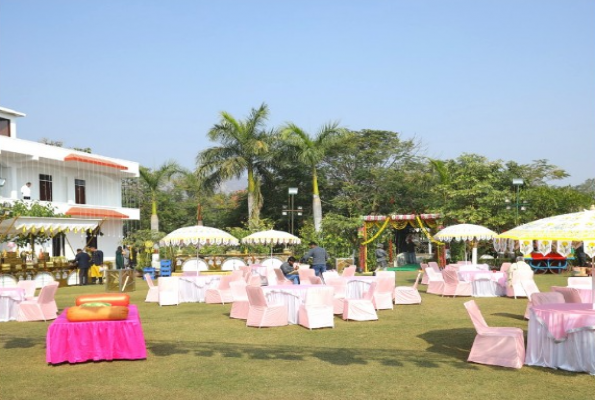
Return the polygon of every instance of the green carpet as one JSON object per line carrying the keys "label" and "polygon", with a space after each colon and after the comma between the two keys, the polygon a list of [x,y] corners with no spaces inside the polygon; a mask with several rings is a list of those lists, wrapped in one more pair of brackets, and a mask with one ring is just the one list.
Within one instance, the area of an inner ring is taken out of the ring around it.
{"label": "green carpet", "polygon": [[391,267],[387,268],[387,270],[392,271],[416,271],[421,269],[420,265],[418,264],[409,264],[399,267]]}

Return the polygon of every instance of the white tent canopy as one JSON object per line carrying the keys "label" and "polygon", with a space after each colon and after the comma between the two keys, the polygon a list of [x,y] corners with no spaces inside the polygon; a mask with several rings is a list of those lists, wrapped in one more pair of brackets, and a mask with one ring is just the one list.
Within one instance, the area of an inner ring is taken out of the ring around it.
{"label": "white tent canopy", "polygon": [[52,236],[61,232],[80,232],[91,231],[97,228],[102,221],[101,219],[71,218],[45,217],[32,217],[22,216],[4,220],[0,222],[0,238],[4,238],[9,235],[22,234],[30,234],[45,233]]}

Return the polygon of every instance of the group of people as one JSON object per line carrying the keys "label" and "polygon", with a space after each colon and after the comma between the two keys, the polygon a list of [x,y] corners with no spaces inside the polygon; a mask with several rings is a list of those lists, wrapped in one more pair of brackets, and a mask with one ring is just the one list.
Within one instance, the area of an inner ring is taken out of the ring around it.
{"label": "group of people", "polygon": [[[327,270],[327,262],[329,258],[327,251],[323,248],[318,246],[317,242],[310,242],[309,245],[310,249],[299,261],[306,264],[311,259],[311,268],[315,270],[316,276],[322,277],[322,273]],[[299,277],[296,273],[299,267],[296,263],[297,259],[295,257],[291,256],[282,264],[280,268],[286,278],[290,280],[295,284],[300,284]]]}
{"label": "group of people", "polygon": [[[74,260],[79,272],[79,285],[87,285],[89,274],[91,277],[91,284],[103,284],[103,271],[104,255],[102,251],[92,246],[87,248],[88,252],[81,249],[77,249],[77,253]],[[116,252],[115,265],[116,269],[124,269],[130,267],[130,250],[125,246],[118,246]]]}

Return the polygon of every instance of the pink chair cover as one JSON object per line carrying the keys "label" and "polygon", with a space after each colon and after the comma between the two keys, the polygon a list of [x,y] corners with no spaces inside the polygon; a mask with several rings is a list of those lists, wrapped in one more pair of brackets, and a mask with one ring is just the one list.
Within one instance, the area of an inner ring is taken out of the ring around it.
{"label": "pink chair cover", "polygon": [[307,279],[309,279],[309,283],[313,285],[322,285],[323,283],[321,278],[317,276],[311,276]]}
{"label": "pink chair cover", "polygon": [[342,275],[342,277],[351,277],[355,276],[356,268],[356,266],[355,265],[351,265],[343,270]]}
{"label": "pink chair cover", "polygon": [[124,359],[146,359],[146,346],[140,319],[136,305],[129,305],[129,312],[127,320],[118,321],[68,322],[66,310],[53,322],[49,325],[46,338],[46,363],[57,364],[65,362],[74,363],[89,361]]}
{"label": "pink chair cover", "polygon": [[25,299],[27,300],[31,300],[35,298],[36,285],[36,281],[34,280],[21,280],[17,282],[17,287],[25,290]]}
{"label": "pink chair cover", "polygon": [[473,293],[472,284],[471,282],[463,282],[459,281],[457,271],[451,270],[444,270],[442,274],[444,281],[444,288],[442,296],[472,296]]}
{"label": "pink chair cover", "polygon": [[246,289],[247,283],[242,280],[238,281],[234,281],[230,282],[230,288],[232,296],[233,302],[230,313],[230,317],[233,318],[242,319],[246,320],[248,317],[249,307],[249,303]]}
{"label": "pink chair cover", "polygon": [[276,304],[268,304],[261,287],[253,286],[247,286],[246,289],[249,302],[249,309],[246,326],[265,327],[283,326],[288,325],[288,311],[287,307],[284,303]]}
{"label": "pink chair cover", "polygon": [[243,271],[239,269],[237,270],[235,270],[231,271],[230,276],[231,274],[231,280],[229,281],[235,281],[243,279]]}
{"label": "pink chair cover", "polygon": [[250,276],[248,281],[248,285],[260,287],[262,283],[261,277],[258,275],[254,275]]}
{"label": "pink chair cover", "polygon": [[500,272],[508,272],[509,268],[511,267],[511,263],[507,262],[506,263],[502,263],[500,270]]}
{"label": "pink chair cover", "polygon": [[150,274],[146,273],[148,274],[145,274],[145,279],[149,288],[145,301],[146,302],[159,302],[159,288],[156,286],[154,284]]}
{"label": "pink chair cover", "polygon": [[28,321],[37,321],[41,320],[45,321],[55,319],[57,318],[57,311],[58,311],[56,303],[54,299],[58,288],[59,282],[51,282],[42,288],[39,296],[31,300],[25,300],[18,304],[18,310],[17,321],[25,322]]}
{"label": "pink chair cover", "polygon": [[232,294],[231,292],[230,283],[233,277],[230,275],[226,275],[221,277],[219,284],[217,288],[210,288],[206,290],[205,295],[205,303],[212,304],[222,304],[229,303],[233,302]]}
{"label": "pink chair cover", "polygon": [[160,306],[167,305],[179,305],[179,277],[158,277],[158,284],[159,304]]}
{"label": "pink chair cover", "polygon": [[368,290],[362,299],[344,299],[343,320],[353,320],[360,321],[377,320],[378,318],[374,305],[373,300],[377,284],[376,282],[372,282]]}
{"label": "pink chair cover", "polygon": [[293,285],[293,282],[290,280],[286,278],[281,269],[277,268],[275,268],[274,271],[275,274],[277,279],[277,285]]}
{"label": "pink chair cover", "polygon": [[300,282],[300,284],[304,285],[308,285],[311,283],[310,282],[309,278],[315,276],[315,271],[312,269],[299,269],[298,271]]}
{"label": "pink chair cover", "polygon": [[395,288],[395,277],[381,277],[377,282],[377,286],[373,296],[374,303],[376,310],[387,309],[394,309],[393,301],[393,297]]}
{"label": "pink chair cover", "polygon": [[426,270],[429,279],[428,286],[425,293],[440,295],[442,295],[444,288],[444,282],[442,272],[437,272],[431,267]]}
{"label": "pink chair cover", "polygon": [[582,300],[579,291],[575,288],[555,286],[551,286],[551,290],[554,292],[557,292],[562,294],[565,300],[565,303],[582,303]]}
{"label": "pink chair cover", "polygon": [[305,304],[300,305],[298,316],[298,321],[300,325],[310,329],[329,327],[334,328],[333,301],[334,292],[332,287],[323,286],[319,287],[308,289],[306,296]]}
{"label": "pink chair cover", "polygon": [[343,314],[344,306],[344,300],[346,296],[347,282],[345,278],[341,277],[327,279],[326,284],[329,286],[333,287],[334,292],[333,305],[333,314]]}
{"label": "pink chair cover", "polygon": [[520,369],[523,365],[525,354],[524,338],[522,329],[509,327],[489,327],[485,321],[474,300],[464,303],[470,317],[477,333],[475,338],[467,361],[476,363]]}
{"label": "pink chair cover", "polygon": [[429,280],[428,274],[426,273],[426,269],[429,268],[429,265],[425,263],[420,263],[420,266],[423,272],[423,277],[421,283],[421,284],[426,285],[428,284]]}
{"label": "pink chair cover", "polygon": [[414,284],[412,287],[404,286],[399,286],[395,288],[395,298],[394,300],[395,304],[401,304],[405,305],[410,304],[421,304],[422,300],[417,288],[422,272],[418,273],[418,274]]}
{"label": "pink chair cover", "polygon": [[531,299],[531,303],[536,306],[546,304],[558,304],[565,303],[564,297],[562,293],[556,292],[541,292],[532,294]]}
{"label": "pink chair cover", "polygon": [[521,284],[523,288],[523,289],[527,295],[528,301],[526,309],[524,316],[525,319],[529,319],[530,315],[530,310],[532,306],[532,296],[536,293],[540,293],[540,291],[534,281],[522,281]]}

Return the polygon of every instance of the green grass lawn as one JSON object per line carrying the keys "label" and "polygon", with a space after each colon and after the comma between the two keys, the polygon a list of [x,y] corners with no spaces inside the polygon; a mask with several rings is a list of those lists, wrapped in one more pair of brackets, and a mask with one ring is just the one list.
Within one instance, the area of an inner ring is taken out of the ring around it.
{"label": "green grass lawn", "polygon": [[[156,303],[145,304],[146,284],[138,279],[136,292],[131,293],[132,302],[138,305],[146,341],[148,355],[146,360],[102,362],[48,366],[45,361],[45,338],[48,322],[0,323],[0,399],[115,399],[297,399],[491,399],[592,399],[595,392],[595,378],[587,374],[532,367],[517,370],[467,363],[466,359],[476,333],[462,304],[471,298],[445,298],[425,294],[425,286],[421,286],[422,305],[396,306],[394,310],[379,311],[379,322],[346,322],[336,317],[335,328],[310,331],[299,326],[259,329],[245,327],[245,321],[229,319],[230,305],[214,305],[187,303],[177,306],[159,307]],[[523,318],[527,299],[479,298],[478,303],[488,324],[495,326],[515,326],[527,331],[527,323]],[[59,288],[57,298],[59,309],[73,305],[77,294],[103,292],[100,286]],[[547,291],[551,285],[566,285],[567,275],[536,275],[536,282],[542,291]],[[398,284],[412,285],[416,272],[397,272]]]}

